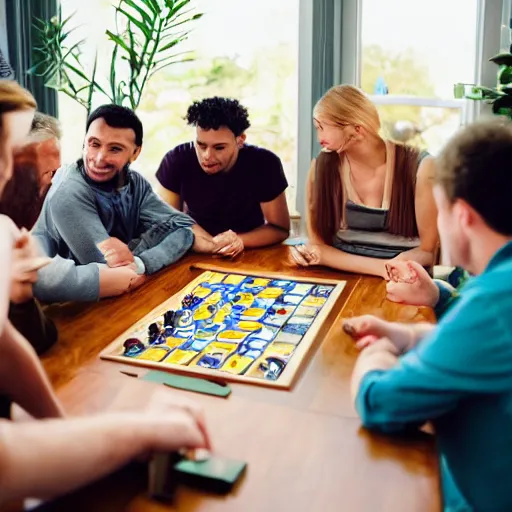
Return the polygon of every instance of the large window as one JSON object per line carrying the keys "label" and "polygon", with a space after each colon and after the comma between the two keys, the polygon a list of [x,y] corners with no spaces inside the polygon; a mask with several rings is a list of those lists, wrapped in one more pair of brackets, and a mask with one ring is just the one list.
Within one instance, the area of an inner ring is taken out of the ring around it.
{"label": "large window", "polygon": [[478,0],[362,0],[360,74],[361,87],[369,94],[378,106],[384,130],[390,136],[404,142],[415,143],[435,153],[465,120],[467,101],[454,99],[454,83],[473,83],[475,79],[477,39]]}
{"label": "large window", "polygon": [[[257,2],[241,2],[237,0],[193,0],[189,3],[197,11],[205,14],[193,26],[193,32],[180,50],[193,50],[195,61],[171,66],[159,73],[149,82],[138,110],[145,127],[145,142],[143,152],[135,167],[151,181],[164,154],[175,145],[192,139],[192,130],[182,120],[191,101],[214,95],[234,97],[240,100],[249,110],[252,127],[248,131],[248,142],[265,147],[275,152],[281,159],[289,182],[288,199],[291,210],[295,209],[297,133],[298,58],[298,32],[299,0],[261,0]],[[110,51],[103,32],[114,24],[114,11],[111,0],[62,0],[63,17],[75,12],[74,23],[79,25],[73,37],[87,36],[84,58],[91,58],[97,48],[100,59],[99,73],[108,73]],[[65,160],[75,159],[80,150],[84,132],[85,115],[83,109],[69,98],[59,95],[60,115],[65,134],[64,155]]]}

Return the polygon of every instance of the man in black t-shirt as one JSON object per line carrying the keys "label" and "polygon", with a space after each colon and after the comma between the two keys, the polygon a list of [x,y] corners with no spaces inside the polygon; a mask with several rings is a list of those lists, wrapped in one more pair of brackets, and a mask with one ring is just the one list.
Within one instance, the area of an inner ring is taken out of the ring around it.
{"label": "man in black t-shirt", "polygon": [[246,144],[246,131],[250,125],[247,111],[237,100],[215,97],[193,103],[188,109],[186,121],[196,129],[196,141],[176,146],[164,156],[157,173],[157,178],[160,183],[159,193],[170,205],[187,213],[218,242],[224,238],[233,240],[218,253],[233,257],[243,251],[244,247],[251,248],[280,243],[288,237],[290,222],[285,193],[287,182],[280,159],[269,150]]}

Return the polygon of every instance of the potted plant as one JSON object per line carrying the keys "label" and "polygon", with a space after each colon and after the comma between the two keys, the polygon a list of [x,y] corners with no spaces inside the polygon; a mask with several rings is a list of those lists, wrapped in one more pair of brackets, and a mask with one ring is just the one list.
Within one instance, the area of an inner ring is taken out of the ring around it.
{"label": "potted plant", "polygon": [[[141,100],[145,86],[154,74],[173,64],[192,60],[190,52],[176,52],[178,46],[188,38],[191,24],[203,15],[199,13],[193,13],[189,0],[120,0],[115,7],[116,31],[106,30],[106,36],[112,45],[109,77],[97,76],[97,54],[90,70],[86,70],[82,62],[81,48],[85,41],[83,39],[73,44],[69,44],[70,22],[73,15],[63,20],[60,9],[58,14],[49,20],[36,19],[34,24],[39,43],[34,49],[34,57],[36,64],[27,72],[43,77],[46,86],[68,95],[79,103],[90,113],[93,95],[99,93],[107,97],[110,102],[120,105],[124,105],[136,110]],[[124,66],[125,70],[119,71]]]}
{"label": "potted plant", "polygon": [[[510,51],[498,54],[489,60],[498,65],[497,78],[497,84],[495,88],[491,88],[470,84],[464,84],[460,83],[456,84],[454,90],[456,98],[465,98],[473,100],[483,100],[491,104],[493,113],[497,115],[505,116],[512,119],[512,45]],[[469,85],[469,91],[466,89]]]}

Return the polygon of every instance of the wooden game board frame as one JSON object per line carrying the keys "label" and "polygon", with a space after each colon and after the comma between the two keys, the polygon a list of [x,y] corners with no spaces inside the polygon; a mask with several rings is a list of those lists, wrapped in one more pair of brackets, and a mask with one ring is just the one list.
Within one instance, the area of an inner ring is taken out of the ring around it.
{"label": "wooden game board frame", "polygon": [[[100,354],[101,359],[107,360],[164,371],[173,372],[214,381],[221,381],[237,382],[275,388],[290,389],[294,383],[299,371],[309,360],[308,355],[315,343],[318,332],[344,290],[347,281],[312,277],[301,277],[289,275],[282,273],[238,269],[230,269],[219,266],[212,266],[197,264],[190,268],[205,270],[187,285],[147,314],[140,320],[127,329],[104,349]],[[180,308],[183,297],[192,292],[195,287],[204,280],[204,272],[216,272],[265,278],[287,280],[318,285],[334,285],[335,287],[288,362],[277,380],[273,381],[258,378],[232,374],[224,371],[137,359],[115,354],[122,351],[124,341],[141,326],[149,323],[154,319],[170,309],[176,310]]]}

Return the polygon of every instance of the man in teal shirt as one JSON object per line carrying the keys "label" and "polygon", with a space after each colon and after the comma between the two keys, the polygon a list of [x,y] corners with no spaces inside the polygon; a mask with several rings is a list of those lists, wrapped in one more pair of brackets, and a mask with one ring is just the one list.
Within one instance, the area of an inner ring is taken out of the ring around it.
{"label": "man in teal shirt", "polygon": [[512,473],[512,213],[509,196],[512,189],[512,124],[499,121],[489,121],[467,127],[452,139],[438,159],[434,193],[438,209],[438,225],[442,247],[453,265],[459,266],[476,276],[465,285],[458,299],[435,327],[427,324],[412,325],[394,324],[369,316],[352,319],[346,323],[345,330],[353,335],[362,351],[355,366],[352,379],[352,392],[356,408],[365,427],[391,433],[418,427],[430,420],[435,429],[440,455],[445,511],[512,511],[512,493],[509,480]]}

